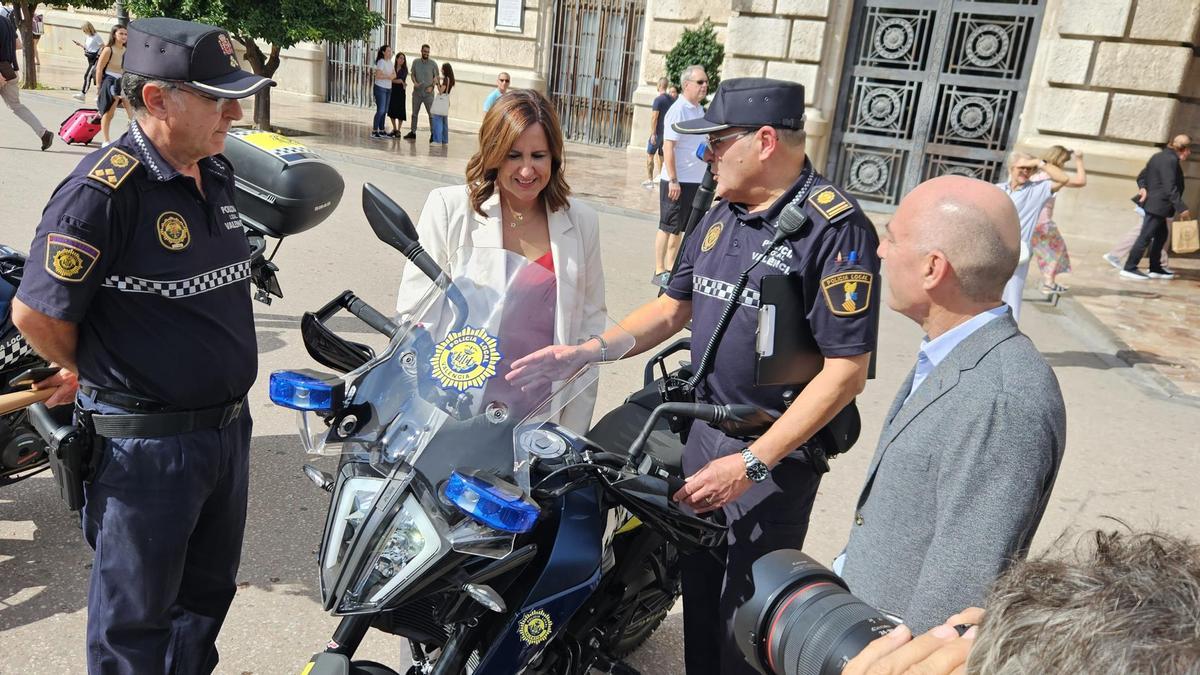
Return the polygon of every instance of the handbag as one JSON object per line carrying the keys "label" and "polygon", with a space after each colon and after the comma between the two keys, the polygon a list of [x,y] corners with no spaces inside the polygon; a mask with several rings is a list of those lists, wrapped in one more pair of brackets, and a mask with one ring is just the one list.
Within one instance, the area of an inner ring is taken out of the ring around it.
{"label": "handbag", "polygon": [[430,109],[432,115],[448,116],[450,100],[449,99],[449,94],[438,93],[435,96]]}
{"label": "handbag", "polygon": [[1200,250],[1200,223],[1196,220],[1188,220],[1184,221],[1175,221],[1171,227],[1171,248],[1174,253],[1181,254],[1193,253]]}

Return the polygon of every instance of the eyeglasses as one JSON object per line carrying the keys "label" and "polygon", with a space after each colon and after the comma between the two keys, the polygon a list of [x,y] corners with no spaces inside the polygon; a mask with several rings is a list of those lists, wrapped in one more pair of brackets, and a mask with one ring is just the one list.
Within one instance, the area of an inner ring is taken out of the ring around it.
{"label": "eyeglasses", "polygon": [[714,153],[720,145],[728,142],[735,141],[749,135],[756,133],[757,129],[753,130],[749,130],[734,134],[730,134],[718,137],[709,136],[706,138],[708,149]]}
{"label": "eyeglasses", "polygon": [[208,93],[193,87],[180,83],[172,83],[174,88],[187,92],[207,100],[215,102],[219,108],[229,101],[234,99],[214,96]]}
{"label": "eyeglasses", "polygon": [[708,83],[707,79],[704,79],[700,80],[691,80],[689,81],[693,82],[698,85],[704,85]]}
{"label": "eyeglasses", "polygon": [[508,79],[501,79],[497,80],[500,82],[507,83],[511,81]]}

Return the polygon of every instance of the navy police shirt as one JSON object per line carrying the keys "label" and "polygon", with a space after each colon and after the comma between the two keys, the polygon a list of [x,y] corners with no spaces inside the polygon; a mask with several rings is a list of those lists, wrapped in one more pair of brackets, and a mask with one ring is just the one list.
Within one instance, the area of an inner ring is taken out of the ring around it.
{"label": "navy police shirt", "polygon": [[[756,386],[756,340],[762,280],[767,275],[799,275],[803,290],[802,313],[815,353],[798,357],[809,360],[813,377],[821,370],[824,358],[860,355],[875,351],[880,300],[878,240],[874,227],[856,203],[816,173],[807,194],[800,194],[813,171],[808,162],[800,178],[767,210],[748,214],[744,206],[721,199],[698,225],[680,252],[680,262],[666,292],[673,299],[692,302],[692,364],[698,365],[742,272],[754,263],[756,256],[767,255],[752,271],[705,380],[698,387],[697,398],[706,402],[750,404],[777,414],[784,412],[782,393],[797,386]],[[795,235],[767,253],[776,231],[773,225],[784,207],[798,197],[811,222]],[[696,424],[694,431],[708,426]]]}
{"label": "navy police shirt", "polygon": [[199,161],[204,197],[191,178],[179,173],[164,160],[136,123],[116,143],[91,154],[56,188],[37,229],[17,296],[30,307],[50,317],[79,324],[77,358],[80,380],[87,385],[138,395],[185,409],[210,408],[245,396],[256,376],[257,352],[250,296],[250,251],[234,201],[232,166],[220,155]]}

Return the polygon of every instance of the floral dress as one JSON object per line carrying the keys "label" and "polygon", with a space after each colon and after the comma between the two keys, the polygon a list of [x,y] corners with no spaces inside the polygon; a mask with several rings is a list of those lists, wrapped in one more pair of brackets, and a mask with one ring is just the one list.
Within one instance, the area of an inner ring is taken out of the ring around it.
{"label": "floral dress", "polygon": [[[1030,242],[1030,248],[1040,270],[1044,277],[1071,272],[1071,265],[1065,242],[1053,219],[1055,197],[1053,196],[1046,201],[1040,214]],[[1030,177],[1031,181],[1049,180],[1049,175],[1044,172],[1039,172]]]}

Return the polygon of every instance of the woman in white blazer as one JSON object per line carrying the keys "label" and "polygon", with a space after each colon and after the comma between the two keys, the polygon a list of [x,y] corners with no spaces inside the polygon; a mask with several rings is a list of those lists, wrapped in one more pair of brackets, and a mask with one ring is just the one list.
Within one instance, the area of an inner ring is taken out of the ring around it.
{"label": "woman in white blazer", "polygon": [[[522,350],[528,342],[531,351],[547,344],[578,344],[604,332],[607,322],[597,214],[589,207],[571,197],[563,173],[563,142],[557,116],[550,102],[539,91],[512,90],[487,111],[479,133],[479,149],[466,166],[467,185],[438,188],[429,194],[416,227],[422,247],[445,269],[475,248],[503,248],[532,261],[533,292],[547,302],[531,302],[524,297],[519,319],[501,321],[504,361],[484,389],[512,387],[504,379],[508,364],[530,352]],[[584,378],[556,391],[554,407],[566,406],[558,420],[574,430],[587,431],[595,403],[595,381]],[[407,265],[402,275],[397,306],[401,318],[410,318],[432,283],[414,265]],[[501,288],[506,278],[504,271],[495,271]],[[430,324],[429,315],[416,318]]]}

